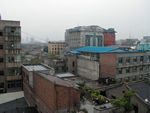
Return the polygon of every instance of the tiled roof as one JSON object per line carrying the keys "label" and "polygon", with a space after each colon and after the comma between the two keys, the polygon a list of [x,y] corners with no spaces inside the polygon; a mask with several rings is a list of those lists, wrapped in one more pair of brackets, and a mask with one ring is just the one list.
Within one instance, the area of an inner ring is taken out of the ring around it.
{"label": "tiled roof", "polygon": [[[149,101],[150,102],[150,84],[149,84],[142,82],[140,83],[138,83],[131,85],[128,86],[130,87],[134,90],[135,90],[138,95],[145,101],[145,99],[148,99]],[[150,107],[150,103],[149,103],[146,103],[149,105]]]}

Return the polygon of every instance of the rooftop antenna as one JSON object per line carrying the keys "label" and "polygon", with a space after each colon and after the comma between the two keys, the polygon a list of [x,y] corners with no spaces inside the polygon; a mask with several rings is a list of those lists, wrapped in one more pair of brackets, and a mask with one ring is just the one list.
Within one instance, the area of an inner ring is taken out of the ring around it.
{"label": "rooftop antenna", "polygon": [[0,21],[1,19],[1,12],[0,14]]}

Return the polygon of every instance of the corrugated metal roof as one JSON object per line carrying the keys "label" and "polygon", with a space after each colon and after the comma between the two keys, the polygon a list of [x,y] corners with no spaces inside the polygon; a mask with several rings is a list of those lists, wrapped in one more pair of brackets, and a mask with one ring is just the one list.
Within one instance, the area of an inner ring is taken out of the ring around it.
{"label": "corrugated metal roof", "polygon": [[88,46],[81,48],[75,50],[77,51],[84,52],[88,52],[99,53],[103,53],[108,52],[119,49],[118,47],[97,47],[92,46]]}
{"label": "corrugated metal roof", "polygon": [[137,51],[125,50],[119,47],[97,47],[91,46],[87,46],[82,48],[80,48],[69,52],[75,54],[82,52],[99,53],[137,53],[146,52],[144,51]]}

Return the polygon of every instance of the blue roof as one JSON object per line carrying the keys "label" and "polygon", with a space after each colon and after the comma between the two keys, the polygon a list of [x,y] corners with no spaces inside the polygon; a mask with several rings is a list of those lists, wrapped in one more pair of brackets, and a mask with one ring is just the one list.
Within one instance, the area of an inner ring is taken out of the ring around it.
{"label": "blue roof", "polygon": [[133,51],[129,50],[126,50],[122,51],[111,51],[108,53],[137,53],[146,52],[144,51]]}
{"label": "blue roof", "polygon": [[98,53],[119,53],[117,54],[122,53],[135,53],[146,52],[144,51],[137,51],[125,50],[121,48],[117,47],[99,47],[91,46],[87,46],[85,47],[76,49],[76,50],[69,51],[68,53],[75,54],[79,54],[81,52]]}
{"label": "blue roof", "polygon": [[99,53],[103,53],[108,52],[119,49],[118,47],[99,47],[91,46],[87,46],[82,48],[76,49],[76,51],[83,52],[88,52]]}

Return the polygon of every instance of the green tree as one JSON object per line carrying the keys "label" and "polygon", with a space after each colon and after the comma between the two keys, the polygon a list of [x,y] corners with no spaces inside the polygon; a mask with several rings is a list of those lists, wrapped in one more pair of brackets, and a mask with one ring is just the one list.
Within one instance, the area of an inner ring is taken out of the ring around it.
{"label": "green tree", "polygon": [[48,53],[48,46],[45,46],[43,49],[43,51]]}
{"label": "green tree", "polygon": [[114,106],[121,108],[125,108],[123,109],[127,112],[129,112],[133,110],[133,105],[131,103],[131,98],[133,98],[135,94],[135,91],[131,90],[127,91],[121,99],[114,99],[110,100],[116,105]]}
{"label": "green tree", "polygon": [[41,58],[37,57],[30,60],[31,65],[32,64],[39,64],[44,62]]}

